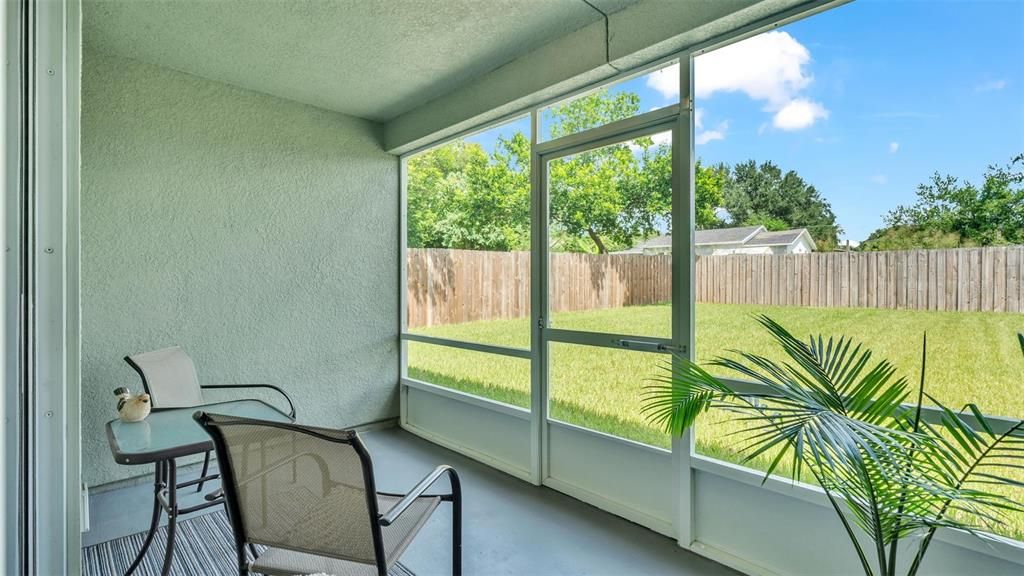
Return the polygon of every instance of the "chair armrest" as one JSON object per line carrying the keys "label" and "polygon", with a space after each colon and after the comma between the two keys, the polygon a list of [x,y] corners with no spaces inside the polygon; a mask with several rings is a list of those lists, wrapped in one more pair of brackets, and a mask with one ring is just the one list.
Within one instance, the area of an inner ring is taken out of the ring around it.
{"label": "chair armrest", "polygon": [[289,418],[294,420],[295,416],[295,408],[291,399],[285,391],[276,386],[268,384],[227,384],[225,385],[205,385],[201,386],[201,389],[235,389],[258,388],[264,388],[273,390],[280,394],[287,401],[289,408]]}
{"label": "chair armrest", "polygon": [[447,465],[440,465],[422,480],[388,511],[380,516],[379,521],[382,526],[388,526],[395,522],[401,514],[405,512],[416,499],[423,496],[425,491],[445,473],[449,476],[452,494],[442,496],[442,499],[457,501],[461,499],[461,487],[459,478],[455,469]]}

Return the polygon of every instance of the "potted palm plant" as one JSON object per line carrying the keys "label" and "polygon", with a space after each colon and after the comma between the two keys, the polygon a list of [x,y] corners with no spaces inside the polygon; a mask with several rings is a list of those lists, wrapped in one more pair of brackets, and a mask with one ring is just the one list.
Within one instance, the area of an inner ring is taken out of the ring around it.
{"label": "potted palm plant", "polygon": [[[710,410],[724,410],[745,424],[736,446],[746,461],[767,455],[769,463],[765,477],[782,470],[794,480],[808,479],[820,486],[849,538],[866,576],[896,576],[898,570],[915,576],[938,528],[954,528],[974,533],[989,532],[1011,512],[1024,511],[1021,503],[1001,493],[1003,487],[1024,488],[1024,483],[1010,476],[1024,468],[1024,422],[987,418],[974,403],[954,412],[927,393],[925,382],[927,339],[923,345],[921,377],[916,387],[898,374],[894,366],[886,360],[873,361],[871,351],[847,338],[812,337],[803,342],[766,315],[757,318],[787,357],[784,363],[750,353],[736,352],[733,358],[718,357],[711,364],[763,385],[761,393],[742,392],[682,357],[664,368],[668,371],[645,388],[642,408],[648,420],[679,436],[692,426],[700,415]],[[910,556],[898,562],[899,542],[910,539]],[[1024,354],[1024,336],[1017,335]]]}

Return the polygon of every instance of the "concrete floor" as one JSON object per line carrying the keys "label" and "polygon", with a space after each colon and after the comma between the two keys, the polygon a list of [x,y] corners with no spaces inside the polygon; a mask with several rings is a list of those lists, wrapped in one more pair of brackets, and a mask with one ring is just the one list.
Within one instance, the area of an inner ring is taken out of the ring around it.
{"label": "concrete floor", "polygon": [[[363,434],[373,458],[379,491],[404,492],[441,462],[455,466],[462,480],[464,499],[464,563],[466,575],[594,576],[613,575],[733,576],[736,572],[679,548],[673,540],[544,487],[536,487],[397,429],[389,429]],[[152,485],[136,485],[90,495],[90,531],[82,536],[86,546],[146,529],[152,494]],[[419,576],[450,575],[450,508],[443,504],[400,559]],[[438,491],[446,489],[446,480],[437,484]]]}

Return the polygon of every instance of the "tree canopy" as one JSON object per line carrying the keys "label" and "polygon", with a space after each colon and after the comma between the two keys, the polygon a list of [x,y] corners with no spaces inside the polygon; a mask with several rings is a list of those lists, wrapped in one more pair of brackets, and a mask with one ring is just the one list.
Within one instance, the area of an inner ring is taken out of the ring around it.
{"label": "tree canopy", "polygon": [[[489,153],[481,145],[461,140],[431,150],[410,159],[408,167],[408,246],[489,250],[529,250],[530,240],[530,143],[527,135],[518,132],[498,139],[494,151]],[[551,235],[555,250],[604,253],[628,248],[653,235],[671,232],[671,145],[661,137],[644,137],[553,160],[548,167]],[[828,204],[794,172],[784,174],[770,162],[757,167],[752,160],[731,169],[725,164],[706,166],[698,160],[695,167],[696,227],[709,228],[726,225],[715,212],[723,206],[742,224],[757,222],[771,229],[807,226],[820,246],[834,246],[839,228]],[[551,108],[549,132],[552,139],[638,115],[640,103],[635,93],[599,91]]]}
{"label": "tree canopy", "polygon": [[508,140],[500,140],[494,153],[490,156],[479,145],[458,141],[410,159],[408,167],[408,244],[415,247],[435,247],[489,250],[528,250],[530,239],[529,171],[520,168],[528,165],[530,142],[518,132]]}
{"label": "tree canopy", "polygon": [[929,181],[918,186],[916,203],[891,210],[883,219],[886,226],[872,233],[861,249],[870,250],[906,249],[915,248],[944,248],[1024,243],[1024,153],[1012,159],[1007,166],[989,166],[980,187],[948,175],[934,174]]}
{"label": "tree canopy", "polygon": [[[619,143],[554,160],[549,164],[548,172],[551,235],[558,241],[557,250],[606,252],[629,247],[637,240],[656,233],[659,222],[668,222],[671,210],[671,160],[670,147],[657,145],[651,138],[643,138],[631,143]],[[573,100],[551,109],[550,114],[553,120],[550,133],[553,139],[633,116],[639,112],[639,98],[635,93],[621,92],[612,95],[603,90]]]}
{"label": "tree canopy", "polygon": [[814,186],[810,185],[793,170],[785,172],[772,162],[757,163],[751,160],[733,166],[731,177],[725,181],[723,189],[724,207],[730,216],[730,225],[764,225],[769,231],[803,227],[808,229],[819,250],[833,250],[838,244],[838,236],[842,231],[828,201],[821,196]]}

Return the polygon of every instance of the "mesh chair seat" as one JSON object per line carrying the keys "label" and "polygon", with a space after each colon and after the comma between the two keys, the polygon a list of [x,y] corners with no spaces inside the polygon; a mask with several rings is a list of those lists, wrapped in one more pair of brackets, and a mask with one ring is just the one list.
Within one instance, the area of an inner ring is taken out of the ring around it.
{"label": "mesh chair seat", "polygon": [[[334,558],[280,548],[271,547],[261,554],[251,567],[252,571],[272,576],[287,576],[323,573],[338,576],[375,576],[377,572],[377,565]],[[382,528],[382,535],[389,568],[393,565],[441,502],[441,497],[420,497],[394,524]],[[401,499],[397,496],[378,495],[379,510],[386,511]],[[316,530],[316,518],[312,517],[301,530],[308,533]],[[345,536],[335,535],[341,539]]]}

